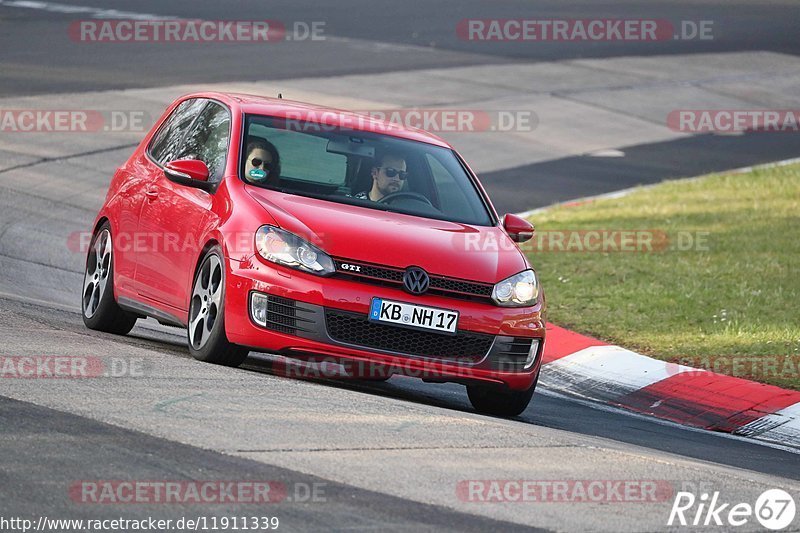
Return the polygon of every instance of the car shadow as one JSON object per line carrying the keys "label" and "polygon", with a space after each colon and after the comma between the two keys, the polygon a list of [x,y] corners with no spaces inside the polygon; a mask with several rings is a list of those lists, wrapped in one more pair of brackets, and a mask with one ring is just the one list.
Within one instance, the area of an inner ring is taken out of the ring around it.
{"label": "car shadow", "polygon": [[[589,437],[596,437],[688,458],[752,470],[771,475],[800,480],[800,464],[795,453],[782,449],[764,446],[750,440],[707,431],[692,429],[587,401],[554,394],[540,385],[529,407],[521,415],[505,420],[564,431]],[[477,413],[470,404],[464,386],[456,383],[427,383],[417,378],[396,375],[384,382],[367,381],[350,378],[337,378],[323,377],[320,371],[300,371],[288,373],[286,363],[296,361],[278,355],[252,352],[239,370],[289,379],[298,379],[329,387],[447,409],[453,411],[495,418]],[[181,357],[190,357],[185,341],[178,337],[179,330],[157,331],[161,328],[149,329],[141,328],[133,332],[142,345],[151,345]]]}
{"label": "car shadow", "polygon": [[[746,469],[793,479],[800,479],[800,463],[797,459],[797,454],[787,450],[764,446],[751,440],[731,437],[725,434],[688,428],[603,405],[552,393],[540,385],[529,407],[519,416],[506,419],[515,422],[560,430],[589,437],[596,437],[689,458]],[[351,379],[333,379],[313,376],[300,378],[286,376],[280,356],[252,353],[243,365],[243,369],[289,379],[301,379],[325,386],[443,408],[450,410],[495,418],[477,413],[470,404],[464,386],[454,383],[427,383],[415,377],[395,376],[385,382],[374,382]]]}

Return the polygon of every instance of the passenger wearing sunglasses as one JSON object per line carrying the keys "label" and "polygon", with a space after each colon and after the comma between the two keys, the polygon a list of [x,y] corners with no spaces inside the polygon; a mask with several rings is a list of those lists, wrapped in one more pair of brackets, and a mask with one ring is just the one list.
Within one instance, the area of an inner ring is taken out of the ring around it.
{"label": "passenger wearing sunglasses", "polygon": [[258,140],[249,142],[246,149],[247,156],[246,156],[244,177],[248,182],[256,184],[264,184],[273,185],[277,184],[280,176],[280,160],[278,152],[273,144],[265,140]]}
{"label": "passenger wearing sunglasses", "polygon": [[354,198],[363,199],[368,199],[376,202],[381,200],[386,195],[400,191],[403,186],[403,182],[408,176],[406,163],[404,158],[396,154],[388,153],[378,159],[378,164],[372,168],[371,173],[373,179],[372,188],[368,191],[358,192]]}

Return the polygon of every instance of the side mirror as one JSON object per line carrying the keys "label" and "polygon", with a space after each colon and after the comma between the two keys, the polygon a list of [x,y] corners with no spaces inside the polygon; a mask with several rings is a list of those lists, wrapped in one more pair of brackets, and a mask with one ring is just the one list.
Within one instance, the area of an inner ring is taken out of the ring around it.
{"label": "side mirror", "polygon": [[503,227],[513,241],[520,243],[530,240],[533,236],[535,231],[534,226],[526,220],[513,214],[506,214],[503,219]]}
{"label": "side mirror", "polygon": [[166,164],[164,171],[165,175],[169,180],[182,185],[198,188],[208,191],[213,187],[213,184],[208,182],[209,176],[209,170],[207,166],[203,161],[191,159],[174,160]]}

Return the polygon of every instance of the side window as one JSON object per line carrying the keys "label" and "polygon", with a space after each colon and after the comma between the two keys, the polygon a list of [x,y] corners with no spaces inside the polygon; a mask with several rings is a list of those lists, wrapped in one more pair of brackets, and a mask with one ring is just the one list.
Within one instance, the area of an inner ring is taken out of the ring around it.
{"label": "side window", "polygon": [[206,163],[209,169],[209,181],[216,182],[220,180],[224,171],[227,153],[229,148],[231,118],[227,110],[222,106],[213,102],[208,102],[189,133],[183,141],[179,150],[174,159],[198,159]]}
{"label": "side window", "polygon": [[149,149],[150,155],[161,165],[176,159],[175,155],[189,126],[206,103],[206,100],[196,99],[192,99],[181,102],[164,123],[159,131],[151,142]]}

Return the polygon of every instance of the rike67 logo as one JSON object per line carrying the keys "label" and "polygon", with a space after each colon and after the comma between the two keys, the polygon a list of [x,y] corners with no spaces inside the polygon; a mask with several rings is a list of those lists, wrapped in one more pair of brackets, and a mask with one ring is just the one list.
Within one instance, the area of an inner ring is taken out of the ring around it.
{"label": "rike67 logo", "polygon": [[752,523],[753,517],[765,529],[775,531],[783,530],[793,523],[796,513],[796,503],[789,493],[780,489],[769,489],[762,493],[756,500],[754,505],[745,502],[737,503],[725,502],[717,490],[711,494],[705,492],[698,497],[691,492],[682,491],[677,493],[667,522],[668,526],[678,525],[685,526],[722,526],[729,530],[733,527],[739,527]]}

